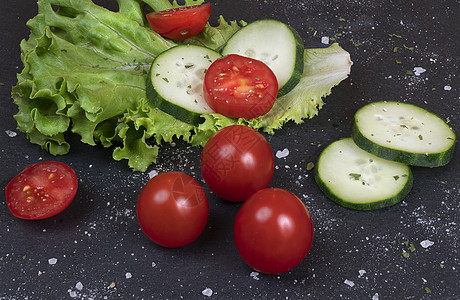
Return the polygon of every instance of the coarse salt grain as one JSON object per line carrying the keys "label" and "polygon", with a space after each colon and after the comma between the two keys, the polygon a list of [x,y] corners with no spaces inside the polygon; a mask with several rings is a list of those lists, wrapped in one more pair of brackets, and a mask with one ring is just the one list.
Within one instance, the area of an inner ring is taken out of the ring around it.
{"label": "coarse salt grain", "polygon": [[50,258],[48,261],[49,264],[52,265],[56,264],[57,263],[57,259],[55,258]]}
{"label": "coarse salt grain", "polygon": [[446,91],[449,91],[453,88],[451,86],[447,85],[445,86],[444,87],[445,92]]}
{"label": "coarse salt grain", "polygon": [[12,137],[16,137],[17,135],[17,133],[13,131],[9,130],[6,130],[5,132],[8,136],[12,138]]}
{"label": "coarse salt grain", "polygon": [[69,289],[68,292],[70,297],[72,298],[76,298],[77,297],[77,293],[74,291]]}
{"label": "coarse salt grain", "polygon": [[77,282],[76,286],[74,287],[78,290],[81,291],[83,288],[83,284],[81,282]]}
{"label": "coarse salt grain", "polygon": [[128,279],[132,278],[132,274],[129,272],[128,271],[125,275],[125,278]]}
{"label": "coarse salt grain", "polygon": [[321,43],[325,44],[329,44],[329,39],[330,41],[329,37],[322,37],[321,39]]}
{"label": "coarse salt grain", "polygon": [[419,76],[427,70],[421,67],[414,67],[414,74],[415,76]]}
{"label": "coarse salt grain", "polygon": [[420,244],[423,248],[427,248],[433,245],[434,243],[434,242],[427,240],[423,240],[425,241],[420,242]]}
{"label": "coarse salt grain", "polygon": [[158,175],[158,172],[155,170],[153,170],[149,172],[148,175],[150,179]]}
{"label": "coarse salt grain", "polygon": [[288,156],[289,154],[289,150],[286,148],[281,151],[279,149],[276,153],[276,157],[279,158],[283,158]]}
{"label": "coarse salt grain", "polygon": [[205,288],[202,292],[202,294],[209,297],[212,296],[213,292],[212,289],[209,288]]}
{"label": "coarse salt grain", "polygon": [[354,282],[347,279],[344,281],[345,284],[351,287],[353,287],[355,285]]}

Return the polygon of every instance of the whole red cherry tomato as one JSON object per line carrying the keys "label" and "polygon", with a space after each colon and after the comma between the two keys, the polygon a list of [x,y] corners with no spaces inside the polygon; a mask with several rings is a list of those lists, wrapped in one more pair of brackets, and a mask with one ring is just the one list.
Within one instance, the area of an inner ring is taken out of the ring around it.
{"label": "whole red cherry tomato", "polygon": [[210,16],[211,10],[211,4],[209,3],[199,5],[175,8],[157,12],[153,12],[146,15],[147,20],[151,26],[156,32],[165,37],[176,40],[183,40],[198,34],[204,29]]}
{"label": "whole red cherry tomato", "polygon": [[201,159],[201,169],[204,180],[210,189],[218,196],[226,200],[234,202],[240,202],[244,201],[256,191],[267,187],[271,180],[274,170],[274,159],[271,147],[263,136],[255,130],[246,126],[240,125],[233,125],[224,128],[215,133],[207,142],[202,152]]}
{"label": "whole red cherry tomato", "polygon": [[151,240],[160,245],[166,247],[178,247],[186,245],[194,241],[201,234],[205,227],[207,222],[209,211],[208,201],[205,192],[199,183],[189,175],[181,172],[166,172],[158,175],[149,180],[143,188],[139,196],[137,204],[137,217],[142,230]]}
{"label": "whole red cherry tomato", "polygon": [[276,99],[278,91],[278,84],[276,76],[270,68],[262,61],[234,54],[232,54],[215,61],[210,65],[205,75],[203,87],[203,95],[208,105],[216,112],[229,117],[252,119],[264,115],[270,111]]}
{"label": "whole red cherry tomato", "polygon": [[76,194],[78,186],[78,180],[73,170],[67,165],[63,163],[55,161],[47,161],[37,163],[27,167],[10,181],[6,188],[6,201],[9,209],[14,216],[24,219],[35,220],[48,218],[58,214],[68,207],[73,200]]}
{"label": "whole red cherry tomato", "polygon": [[296,195],[286,190],[274,188],[267,188],[257,192],[244,203],[237,214],[234,226],[234,237],[237,250],[245,262],[254,269],[263,273],[274,274],[283,273],[290,270],[299,264],[309,252],[313,238],[313,224],[309,211]]}

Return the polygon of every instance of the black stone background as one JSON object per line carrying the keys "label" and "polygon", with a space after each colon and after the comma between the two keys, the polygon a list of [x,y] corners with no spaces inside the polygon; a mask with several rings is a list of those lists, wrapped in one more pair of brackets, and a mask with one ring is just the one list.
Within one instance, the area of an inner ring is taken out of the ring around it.
{"label": "black stone background", "polygon": [[[288,148],[289,156],[275,159],[276,171],[270,186],[285,188],[295,193],[309,207],[315,226],[315,237],[310,253],[294,270],[280,275],[256,274],[240,258],[233,243],[232,225],[240,204],[226,203],[209,192],[210,216],[205,231],[194,243],[179,249],[161,248],[149,240],[140,230],[135,213],[137,197],[152,171],[183,171],[202,181],[199,165],[200,148],[178,143],[174,147],[166,144],[161,147],[158,163],[144,173],[132,173],[125,161],[117,162],[111,158],[111,150],[82,144],[76,136],[70,135],[71,151],[67,156],[54,157],[27,141],[25,135],[17,130],[12,115],[17,112],[9,93],[21,68],[19,42],[29,34],[25,22],[36,14],[36,1],[3,0],[1,9],[0,80],[0,159],[2,166],[0,170],[1,201],[0,214],[0,299],[170,299],[459,299],[459,209],[460,187],[458,147],[451,163],[443,168],[412,168],[415,179],[413,189],[404,201],[391,207],[371,212],[361,212],[345,209],[325,198],[316,185],[311,171],[307,171],[306,164],[315,160],[326,145],[340,138],[349,136],[352,117],[357,109],[370,102],[384,100],[406,101],[428,109],[445,119],[459,134],[459,35],[458,31],[459,1],[419,1],[348,1],[214,0],[211,21],[215,23],[221,13],[227,20],[242,19],[248,22],[263,18],[275,18],[288,23],[298,30],[307,47],[324,47],[321,37],[332,37],[351,54],[353,62],[351,76],[334,89],[317,116],[299,125],[288,123],[273,136],[266,136],[274,152]],[[68,209],[53,218],[34,222],[17,219],[10,214],[5,203],[4,186],[27,165],[40,161],[53,159],[64,162],[74,168],[79,179],[79,188],[76,198]],[[418,76],[405,74],[416,66],[427,70]],[[116,1],[98,1],[107,7],[116,8]],[[424,249],[420,243],[426,239],[435,243]],[[19,133],[14,138],[6,134],[7,130]],[[213,292],[211,296],[203,295],[206,289]],[[58,259],[56,264],[48,264],[52,258]]]}

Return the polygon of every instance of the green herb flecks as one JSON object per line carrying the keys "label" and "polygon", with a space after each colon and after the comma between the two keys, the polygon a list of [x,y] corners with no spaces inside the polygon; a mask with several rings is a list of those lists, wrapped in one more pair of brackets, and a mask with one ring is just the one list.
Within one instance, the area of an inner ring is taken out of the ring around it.
{"label": "green herb flecks", "polygon": [[397,34],[389,34],[389,38],[390,37],[402,38],[402,36]]}
{"label": "green herb flecks", "polygon": [[352,179],[357,180],[359,180],[361,178],[361,174],[355,173],[349,173],[349,175]]}
{"label": "green herb flecks", "polygon": [[362,43],[360,42],[356,42],[352,39],[350,39],[350,42],[353,43],[354,46],[357,47],[362,46]]}
{"label": "green herb flecks", "polygon": [[404,44],[403,43],[403,47],[407,50],[411,51],[414,50],[414,47],[409,47]]}

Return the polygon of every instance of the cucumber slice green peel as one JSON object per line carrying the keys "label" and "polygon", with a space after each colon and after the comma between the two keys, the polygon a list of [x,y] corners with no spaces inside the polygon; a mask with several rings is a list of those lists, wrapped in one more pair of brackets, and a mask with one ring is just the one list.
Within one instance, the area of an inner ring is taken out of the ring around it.
{"label": "cucumber slice green peel", "polygon": [[211,49],[196,45],[180,45],[169,49],[161,53],[156,57],[151,66],[149,74],[147,77],[146,90],[148,97],[152,100],[156,107],[165,112],[184,122],[197,126],[204,121],[202,114],[210,113],[214,112],[207,104],[203,96],[203,82],[205,73],[210,64],[221,57],[219,53]]}
{"label": "cucumber slice green peel", "polygon": [[357,210],[373,210],[391,206],[403,200],[410,191],[413,183],[413,176],[409,166],[404,164],[379,158],[363,150],[356,145],[351,138],[345,138],[332,143],[324,149],[319,158],[315,170],[315,180],[318,186],[329,199],[344,207]]}
{"label": "cucumber slice green peel", "polygon": [[251,23],[238,30],[227,42],[222,51],[222,55],[235,54],[245,56],[262,61],[271,68],[278,80],[279,88],[278,93],[278,97],[286,94],[294,88],[299,82],[302,76],[304,65],[304,47],[302,39],[296,30],[290,26],[277,20],[269,19],[263,19]]}
{"label": "cucumber slice green peel", "polygon": [[447,164],[453,157],[456,138],[454,131],[438,116],[418,106],[401,102],[391,101],[383,101],[369,104],[358,110],[355,115],[351,135],[355,143],[362,149],[379,157],[415,166],[430,167],[439,167]]}

